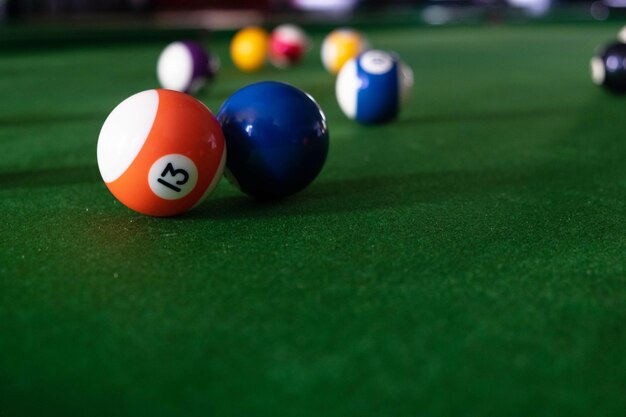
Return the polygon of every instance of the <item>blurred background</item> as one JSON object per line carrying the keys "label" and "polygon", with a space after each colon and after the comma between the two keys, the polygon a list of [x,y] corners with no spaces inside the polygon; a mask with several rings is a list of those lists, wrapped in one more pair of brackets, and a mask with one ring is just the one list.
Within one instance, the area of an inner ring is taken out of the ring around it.
{"label": "blurred background", "polygon": [[113,24],[134,19],[150,21],[155,21],[164,26],[181,26],[211,29],[233,28],[252,23],[271,23],[285,20],[316,23],[331,22],[335,24],[342,21],[372,23],[384,13],[387,23],[390,18],[429,25],[456,24],[490,22],[513,22],[527,20],[589,21],[623,19],[626,15],[626,0],[444,0],[428,1],[406,0],[160,0],[0,0],[0,19],[5,24],[25,22],[38,23],[73,20],[92,21],[96,19],[100,24]]}

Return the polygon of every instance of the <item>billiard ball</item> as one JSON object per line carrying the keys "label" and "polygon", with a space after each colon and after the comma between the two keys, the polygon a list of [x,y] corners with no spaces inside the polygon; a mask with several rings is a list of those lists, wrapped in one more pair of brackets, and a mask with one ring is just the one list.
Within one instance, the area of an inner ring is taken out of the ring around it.
{"label": "billiard ball", "polygon": [[413,72],[396,54],[378,50],[369,50],[359,55],[346,63],[341,70],[336,80],[336,96],[340,107],[347,117],[364,124],[384,123],[393,120],[398,114],[403,104],[408,100],[413,84]]}
{"label": "billiard ball", "polygon": [[613,42],[600,49],[591,59],[591,73],[593,82],[598,85],[602,86],[611,92],[618,94],[622,94],[626,93],[626,44],[619,42]]}
{"label": "billiard ball", "polygon": [[302,60],[309,48],[310,40],[304,31],[298,26],[291,24],[284,24],[275,28],[272,32],[269,39],[269,58],[273,65],[279,68],[285,68],[298,63]]}
{"label": "billiard ball", "polygon": [[341,68],[346,62],[360,53],[369,47],[368,43],[362,34],[354,30],[345,28],[343,29],[336,29],[326,36],[323,42],[321,50],[321,56],[322,62],[327,71],[333,74],[337,74]]}
{"label": "billiard ball", "polygon": [[198,205],[212,192],[222,175],[226,152],[224,138],[219,124],[207,107],[193,97],[176,91],[159,89],[140,92],[121,102],[108,116],[101,129],[97,145],[97,160],[101,176],[111,193],[126,206],[140,213],[153,216],[170,216],[180,214]]}
{"label": "billiard ball", "polygon": [[243,192],[260,199],[274,199],[294,194],[309,185],[319,174],[326,160],[329,144],[329,133],[325,117],[321,109],[311,96],[299,89],[288,84],[271,81],[266,81],[249,85],[237,91],[226,100],[219,110],[217,118],[222,127],[228,149],[225,176]]}
{"label": "billiard ball", "polygon": [[258,27],[248,27],[237,32],[231,42],[230,49],[231,58],[236,67],[245,72],[252,72],[257,71],[263,67],[266,61],[268,37],[266,31]]}
{"label": "billiard ball", "polygon": [[623,26],[619,32],[617,36],[618,40],[622,43],[626,43],[626,26]]}
{"label": "billiard ball", "polygon": [[219,68],[219,60],[217,56],[212,54],[205,49],[200,43],[192,41],[182,41],[169,44],[162,52],[159,57],[157,64],[157,74],[160,85],[164,88],[192,94],[197,92],[209,81],[213,80]]}

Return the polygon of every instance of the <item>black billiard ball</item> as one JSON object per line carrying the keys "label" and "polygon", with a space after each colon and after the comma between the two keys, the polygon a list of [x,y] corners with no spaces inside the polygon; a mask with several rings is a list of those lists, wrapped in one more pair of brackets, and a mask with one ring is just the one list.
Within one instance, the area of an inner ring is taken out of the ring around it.
{"label": "black billiard ball", "polygon": [[591,59],[591,69],[592,79],[595,84],[600,85],[612,92],[618,94],[622,94],[626,93],[626,44],[619,42],[615,42],[607,45],[600,49]]}

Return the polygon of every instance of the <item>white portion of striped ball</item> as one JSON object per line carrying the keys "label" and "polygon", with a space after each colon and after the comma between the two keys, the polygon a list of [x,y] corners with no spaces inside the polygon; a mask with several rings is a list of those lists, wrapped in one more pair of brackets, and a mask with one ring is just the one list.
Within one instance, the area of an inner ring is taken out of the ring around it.
{"label": "white portion of striped ball", "polygon": [[225,164],[226,162],[227,150],[225,146],[218,168],[215,173],[208,187],[200,199],[196,202],[192,208],[196,207],[208,198],[208,197],[213,191],[217,186],[223,175],[225,171]]}
{"label": "white portion of striped ball", "polygon": [[391,55],[383,51],[377,50],[371,50],[364,53],[360,56],[360,65],[367,73],[378,75],[387,73],[392,68],[394,63],[393,58]]}
{"label": "white portion of striped ball", "polygon": [[335,90],[336,96],[340,107],[349,119],[353,119],[356,117],[357,107],[357,96],[359,87],[359,79],[357,72],[356,58],[353,58],[344,65],[337,76]]}
{"label": "white portion of striped ball", "polygon": [[104,123],[100,133],[97,145],[97,160],[102,179],[108,183],[114,181],[122,175],[129,167],[141,150],[152,128],[156,116],[159,103],[159,98],[157,90],[148,90],[136,94],[121,102],[110,114]]}
{"label": "white portion of striped ball", "polygon": [[605,69],[603,59],[596,56],[591,59],[590,63],[592,80],[595,84],[600,85],[604,82],[605,78]]}
{"label": "white portion of striped ball", "polygon": [[181,42],[174,42],[165,48],[159,57],[157,65],[157,75],[160,84],[163,88],[183,92],[187,90],[192,82],[193,72],[193,58],[188,48]]}
{"label": "white portion of striped ball", "polygon": [[274,29],[272,35],[278,37],[282,41],[286,43],[291,43],[298,44],[302,45],[305,50],[309,48],[309,38],[301,28],[293,24],[282,24]]}
{"label": "white portion of striped ball", "polygon": [[331,64],[334,54],[335,46],[331,44],[328,37],[322,42],[321,53],[321,57],[322,63],[325,69],[330,72],[331,70]]}

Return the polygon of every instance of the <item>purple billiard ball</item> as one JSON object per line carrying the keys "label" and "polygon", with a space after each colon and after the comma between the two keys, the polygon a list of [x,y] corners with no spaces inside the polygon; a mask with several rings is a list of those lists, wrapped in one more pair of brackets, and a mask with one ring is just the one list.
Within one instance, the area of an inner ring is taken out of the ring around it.
{"label": "purple billiard ball", "polygon": [[595,54],[591,60],[591,71],[592,79],[594,83],[603,87],[609,91],[616,94],[626,94],[626,44],[619,42],[613,42],[603,47]]}
{"label": "purple billiard ball", "polygon": [[196,93],[208,82],[214,78],[219,68],[219,59],[207,51],[200,43],[192,41],[182,41],[171,43],[164,49],[159,57],[157,65],[157,74],[160,84],[163,88],[192,94]]}

